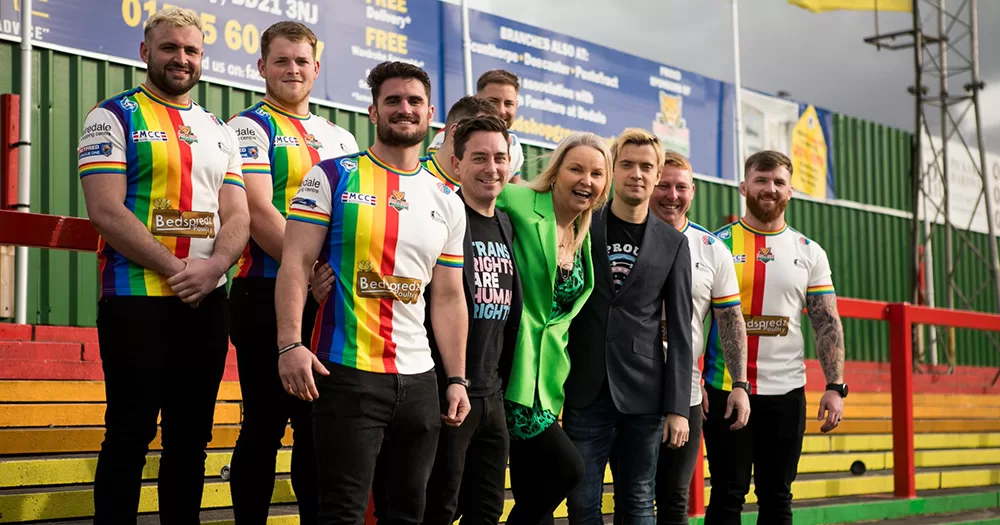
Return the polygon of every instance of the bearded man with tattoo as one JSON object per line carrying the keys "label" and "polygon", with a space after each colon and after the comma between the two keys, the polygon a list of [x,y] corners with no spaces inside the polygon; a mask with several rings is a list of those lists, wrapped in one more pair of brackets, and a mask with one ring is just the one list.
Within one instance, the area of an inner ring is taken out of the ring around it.
{"label": "bearded man with tattoo", "polygon": [[[775,151],[761,151],[746,159],[740,193],[746,197],[747,213],[739,220],[714,233],[732,251],[747,337],[747,379],[752,417],[744,429],[732,430],[734,418],[720,410],[710,410],[704,428],[712,489],[705,525],[738,524],[753,471],[758,508],[758,524],[777,525],[792,524],[791,485],[795,478],[803,440],[806,415],[804,345],[801,330],[801,311],[806,307],[815,335],[815,347],[828,385],[817,410],[824,434],[839,426],[848,389],[844,381],[844,337],[827,255],[818,244],[786,225],[784,212],[793,192],[791,184],[792,164],[788,157]],[[705,355],[703,376],[709,407],[725,405],[735,383],[725,340],[723,319],[714,317]]]}

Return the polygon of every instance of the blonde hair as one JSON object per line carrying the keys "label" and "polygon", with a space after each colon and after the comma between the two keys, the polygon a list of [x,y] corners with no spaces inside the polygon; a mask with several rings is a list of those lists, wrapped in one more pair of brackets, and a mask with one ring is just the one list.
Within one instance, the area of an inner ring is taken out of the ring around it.
{"label": "blonde hair", "polygon": [[667,151],[664,156],[663,166],[672,166],[676,168],[688,171],[693,173],[693,169],[689,160],[681,154],[673,151]]}
{"label": "blonde hair", "polygon": [[144,31],[144,37],[148,39],[149,32],[161,25],[176,28],[195,27],[203,34],[204,30],[201,18],[196,12],[190,9],[177,7],[172,7],[155,12],[146,23]]}
{"label": "blonde hair", "polygon": [[544,171],[524,185],[540,193],[551,193],[561,167],[568,152],[576,147],[589,146],[599,151],[604,157],[605,186],[590,208],[579,215],[575,220],[576,231],[574,233],[573,254],[580,250],[589,231],[591,223],[593,211],[600,209],[608,200],[610,193],[611,185],[610,180],[612,168],[612,157],[605,139],[593,133],[585,132],[578,132],[571,135],[561,141],[550,157],[550,161]]}
{"label": "blonde hair", "polygon": [[612,153],[612,163],[615,164],[622,151],[626,145],[633,145],[640,146],[649,145],[653,147],[656,157],[656,166],[661,166],[663,162],[663,149],[657,136],[642,128],[626,128],[615,140],[611,147]]}

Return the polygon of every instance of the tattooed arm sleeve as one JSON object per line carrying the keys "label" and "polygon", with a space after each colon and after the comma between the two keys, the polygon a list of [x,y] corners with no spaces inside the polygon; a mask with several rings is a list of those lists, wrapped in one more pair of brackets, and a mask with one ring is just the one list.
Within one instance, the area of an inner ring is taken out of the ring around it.
{"label": "tattooed arm sleeve", "polygon": [[818,295],[811,295],[807,297],[807,303],[808,315],[815,333],[815,347],[825,376],[828,383],[839,383],[843,381],[845,355],[843,326],[836,305],[836,295],[832,293]]}
{"label": "tattooed arm sleeve", "polygon": [[714,315],[718,323],[719,337],[724,355],[725,363],[734,381],[746,381],[747,352],[746,345],[746,327],[740,305],[714,309]]}

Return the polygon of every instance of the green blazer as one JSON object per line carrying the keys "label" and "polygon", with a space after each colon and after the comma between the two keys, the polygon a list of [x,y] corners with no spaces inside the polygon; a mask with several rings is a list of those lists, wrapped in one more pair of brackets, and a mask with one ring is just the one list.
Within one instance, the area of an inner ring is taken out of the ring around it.
{"label": "green blazer", "polygon": [[506,392],[506,399],[528,407],[533,406],[536,390],[543,409],[557,415],[561,412],[565,396],[563,386],[569,374],[570,364],[567,349],[569,324],[586,302],[594,288],[594,274],[591,256],[590,234],[588,230],[580,255],[584,269],[584,289],[569,311],[555,318],[551,318],[554,286],[557,273],[557,226],[551,193],[538,193],[527,187],[508,184],[497,199],[497,208],[509,214],[514,230],[513,248],[522,283],[523,309]]}

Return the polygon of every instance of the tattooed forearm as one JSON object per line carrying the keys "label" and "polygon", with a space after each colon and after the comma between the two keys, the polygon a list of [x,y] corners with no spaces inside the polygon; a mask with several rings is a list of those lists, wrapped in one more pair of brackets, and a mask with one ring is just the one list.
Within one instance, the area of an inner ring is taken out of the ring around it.
{"label": "tattooed forearm", "polygon": [[720,340],[726,365],[733,379],[737,381],[746,381],[747,352],[746,347],[746,326],[740,305],[723,308],[715,308],[714,314],[718,322]]}
{"label": "tattooed forearm", "polygon": [[816,350],[824,373],[828,383],[839,383],[843,381],[845,353],[843,328],[836,304],[836,296],[831,294],[807,296],[807,305],[808,315],[815,333],[815,340]]}

